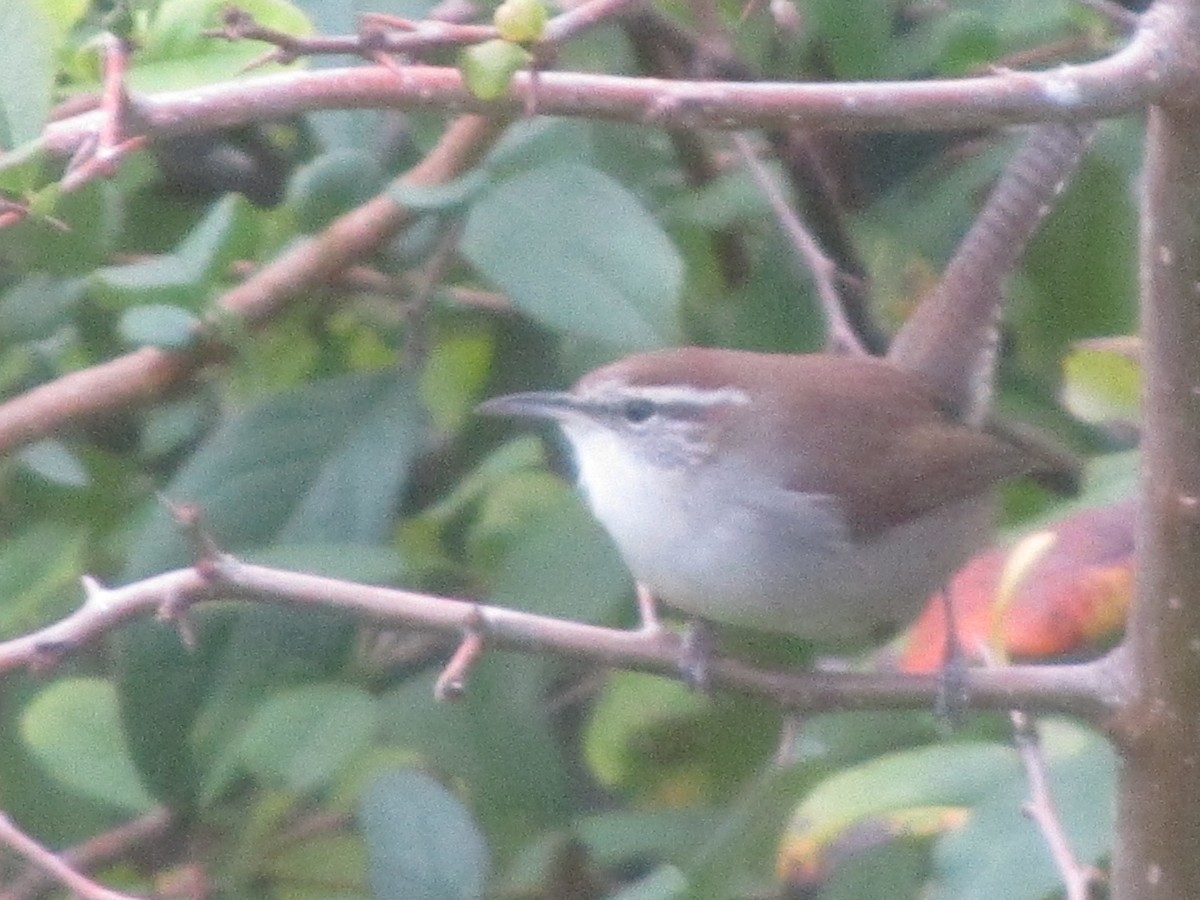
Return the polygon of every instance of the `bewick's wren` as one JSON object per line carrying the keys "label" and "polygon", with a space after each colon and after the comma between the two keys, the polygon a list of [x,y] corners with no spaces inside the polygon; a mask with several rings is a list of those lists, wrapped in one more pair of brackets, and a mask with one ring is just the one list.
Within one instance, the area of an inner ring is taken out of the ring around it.
{"label": "bewick's wren", "polygon": [[557,422],[573,448],[582,489],[593,512],[609,532],[638,583],[669,605],[696,616],[829,641],[869,638],[904,623],[988,537],[991,488],[1028,468],[1026,458],[1014,448],[948,417],[920,377],[879,360],[828,355],[774,355],[690,347],[632,356],[588,374],[569,392],[520,393],[486,401],[484,413],[545,418]]}
{"label": "bewick's wren", "polygon": [[678,609],[705,618],[831,641],[870,638],[906,622],[989,537],[989,498],[995,485],[1032,467],[1026,455],[978,429],[987,416],[1003,282],[1090,140],[1091,125],[1041,125],[1014,159],[935,288],[899,333],[884,361],[864,355],[774,355],[692,347],[633,356],[592,372],[565,393],[523,393],[483,403],[481,411],[557,421],[573,448],[586,500],[614,540],[640,586]]}

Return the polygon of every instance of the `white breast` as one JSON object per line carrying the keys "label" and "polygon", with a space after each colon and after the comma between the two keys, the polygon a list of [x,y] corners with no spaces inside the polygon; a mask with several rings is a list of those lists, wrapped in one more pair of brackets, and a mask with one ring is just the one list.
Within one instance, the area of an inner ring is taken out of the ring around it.
{"label": "white breast", "polygon": [[580,487],[597,518],[609,532],[634,577],[664,602],[686,613],[718,621],[790,633],[820,641],[841,641],[871,638],[883,628],[905,624],[988,537],[990,504],[986,498],[974,498],[902,525],[867,543],[852,542],[833,497],[781,492],[752,471],[714,475],[705,466],[698,471],[655,467],[607,428],[573,423],[564,429],[575,450]]}

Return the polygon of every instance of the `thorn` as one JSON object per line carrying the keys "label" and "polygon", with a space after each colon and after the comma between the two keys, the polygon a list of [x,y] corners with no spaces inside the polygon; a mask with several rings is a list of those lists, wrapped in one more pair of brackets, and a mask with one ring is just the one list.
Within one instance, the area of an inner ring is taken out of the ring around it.
{"label": "thorn", "polygon": [[296,57],[295,53],[289,53],[282,48],[277,47],[249,61],[239,69],[239,74],[245,74],[274,63],[282,65],[287,65],[295,61]]}
{"label": "thorn", "polygon": [[107,605],[107,596],[109,592],[105,586],[97,579],[90,575],[84,575],[80,578],[81,584],[85,593],[85,606],[96,606],[102,608]]}
{"label": "thorn", "polygon": [[382,51],[371,54],[370,59],[379,65],[387,69],[397,76],[403,76],[402,66],[390,55]]}
{"label": "thorn", "polygon": [[172,591],[164,599],[158,608],[156,616],[158,621],[174,626],[184,647],[189,651],[194,651],[198,645],[198,639],[193,620],[190,615],[191,600],[177,591]]}
{"label": "thorn", "polygon": [[457,700],[461,699],[465,694],[467,682],[471,671],[483,656],[485,645],[482,629],[484,624],[481,612],[476,606],[463,639],[435,684],[434,695],[439,702]]}
{"label": "thorn", "polygon": [[202,526],[203,516],[202,508],[198,504],[188,503],[176,503],[160,492],[157,496],[160,502],[191,544],[194,560],[194,565],[198,573],[207,580],[213,578],[218,574],[216,564],[223,555],[215,541]]}

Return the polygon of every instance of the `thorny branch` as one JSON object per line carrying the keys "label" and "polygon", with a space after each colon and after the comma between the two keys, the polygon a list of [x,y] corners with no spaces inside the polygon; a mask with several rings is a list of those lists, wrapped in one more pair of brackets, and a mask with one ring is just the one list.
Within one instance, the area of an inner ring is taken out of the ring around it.
{"label": "thorny branch", "polygon": [[261,25],[246,11],[231,6],[224,14],[222,28],[205,32],[207,36],[233,41],[252,40],[275,45],[276,49],[256,62],[255,66],[271,63],[287,65],[304,56],[315,55],[357,55],[376,62],[380,54],[411,54],[437,48],[475,43],[499,37],[498,30],[494,26],[477,25],[434,19],[406,22],[407,27],[401,27],[397,20],[391,20],[393,28],[385,28],[370,17],[365,18],[361,32],[354,35],[321,35],[301,37]]}
{"label": "thorny branch", "polygon": [[0,843],[11,848],[66,887],[82,900],[138,900],[133,896],[108,889],[94,882],[77,871],[63,859],[31,838],[18,828],[7,814],[0,813]]}
{"label": "thorny branch", "polygon": [[[56,854],[59,860],[77,872],[91,871],[108,863],[128,857],[132,850],[164,838],[174,821],[172,814],[164,808],[159,808]],[[29,870],[23,875],[6,885],[0,895],[0,900],[36,900],[48,893],[57,880],[55,876],[31,862]]]}
{"label": "thorny branch", "polygon": [[1097,883],[1099,872],[1080,863],[1073,849],[1055,808],[1044,754],[1042,753],[1036,724],[1024,711],[1012,710],[1010,714],[1016,744],[1025,772],[1030,791],[1030,797],[1024,809],[1038,827],[1062,879],[1066,900],[1089,900],[1093,886]]}
{"label": "thorny branch", "polygon": [[[221,349],[207,344],[199,352],[175,353],[148,347],[56,379],[0,404],[0,452],[11,450],[52,433],[68,423],[109,411],[156,401],[183,382]],[[383,194],[337,219],[319,235],[293,247],[217,299],[215,309],[252,327],[265,321],[297,297],[304,296],[312,287],[333,279],[414,220],[411,213]],[[455,121],[423,161],[399,179],[406,184],[437,184],[453,179],[474,165],[503,131],[503,122],[468,116]]]}
{"label": "thorny branch", "polygon": [[[517,73],[506,96],[488,102],[470,95],[457,68],[420,65],[397,67],[374,66],[276,74],[201,88],[136,97],[136,111],[141,132],[155,139],[326,109],[367,108],[419,109],[514,117],[535,106],[539,114],[611,119],[657,126],[731,129],[789,126],[850,130],[967,128],[1056,120],[1086,120],[1126,114],[1155,101],[1171,88],[1175,58],[1187,51],[1179,46],[1176,9],[1156,6],[1144,15],[1133,38],[1122,50],[1094,62],[1039,72],[1001,72],[980,77],[909,82],[805,83],[654,79],[572,72]],[[36,144],[52,154],[69,155],[96,134],[103,121],[103,111],[91,111],[52,122]],[[558,40],[596,22],[612,7],[620,8],[626,0],[593,0],[599,7],[588,5],[552,20],[546,40]]]}
{"label": "thorny branch", "polygon": [[[446,597],[373,586],[249,564],[223,554],[218,560],[203,560],[203,567],[170,571],[118,588],[105,588],[91,580],[86,603],[73,614],[38,631],[0,643],[0,674],[31,666],[46,667],[132,619],[155,613],[178,621],[181,610],[217,597],[277,602],[301,608],[330,607],[349,612],[364,621],[454,635],[477,634],[491,647],[553,654],[685,680],[683,639],[666,629],[619,630]],[[718,654],[707,663],[711,687],[769,697],[786,708],[811,712],[841,709],[928,707],[940,687],[936,677],[894,673],[790,672],[761,669]],[[1065,666],[1013,666],[998,670],[973,670],[967,683],[973,708],[1066,712],[1083,716],[1103,727],[1119,704],[1123,685],[1115,655],[1091,663]]]}
{"label": "thorny branch", "polygon": [[[276,49],[255,64],[288,64],[304,56],[317,55],[354,55],[378,62],[381,54],[413,56],[434,49],[463,46],[501,37],[496,26],[455,21],[455,9],[420,21],[376,14],[362,16],[362,26],[357,34],[299,37],[260,24],[246,11],[231,6],[224,15],[222,28],[209,31],[206,35],[232,41],[253,40],[275,45]],[[640,6],[644,0],[588,0],[552,18],[547,24],[542,37],[534,46],[535,54],[541,57],[549,55],[561,44],[617,17],[630,8]]]}
{"label": "thorny branch", "polygon": [[76,190],[92,180],[112,177],[123,159],[130,154],[143,148],[149,142],[145,135],[131,135],[131,101],[125,85],[128,62],[129,49],[124,41],[112,35],[105,35],[103,39],[104,53],[104,80],[99,109],[102,120],[97,133],[92,139],[81,144],[73,154],[60,184],[64,192]]}

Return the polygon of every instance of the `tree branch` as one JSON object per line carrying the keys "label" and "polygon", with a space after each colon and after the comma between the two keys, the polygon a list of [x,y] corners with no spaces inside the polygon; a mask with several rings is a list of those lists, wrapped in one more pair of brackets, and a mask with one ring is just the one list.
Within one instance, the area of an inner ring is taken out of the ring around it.
{"label": "tree branch", "polygon": [[[76,871],[87,872],[108,863],[127,858],[134,849],[163,838],[175,822],[170,810],[159,808],[106,832],[99,834],[76,846],[56,853],[57,858]],[[51,890],[56,880],[53,875],[31,864],[29,871],[5,886],[0,895],[0,900],[36,900]]]}
{"label": "tree branch", "polygon": [[[177,353],[147,347],[86,369],[79,370],[35,388],[0,405],[0,454],[56,432],[62,426],[97,414],[144,404],[160,399],[223,349],[209,344],[201,352]],[[321,235],[299,243],[219,298],[214,304],[222,315],[232,315],[251,327],[267,321],[290,301],[308,293],[314,285],[325,283],[373,251],[413,221],[413,215],[384,193],[337,219]],[[401,183],[427,185],[448,182],[475,165],[503,131],[504,122],[466,115],[453,123],[423,161],[400,178]]]}
{"label": "tree branch", "polygon": [[[468,92],[458,69],[418,65],[395,68],[376,66],[282,73],[187,90],[135,97],[134,107],[141,130],[152,138],[192,133],[326,109],[367,108],[419,109],[513,116],[533,107],[539,114],[611,119],[665,127],[744,129],[769,125],[850,130],[921,130],[967,128],[1042,121],[1095,119],[1126,114],[1155,100],[1166,89],[1171,69],[1164,53],[1176,17],[1154,7],[1126,48],[1098,61],[1041,72],[1004,72],[983,77],[883,83],[800,83],[688,81],[563,72],[517,73],[505,98],[483,102]],[[53,154],[70,155],[99,129],[103,116],[94,111],[50,123],[37,144]]]}
{"label": "tree branch", "polygon": [[[477,634],[490,647],[556,654],[608,666],[648,672],[682,680],[685,650],[681,636],[666,630],[620,630],[547,617],[463,600],[379,587],[248,564],[226,555],[192,568],[171,571],[119,588],[105,588],[90,580],[87,600],[77,612],[40,630],[0,644],[0,675],[24,667],[43,669],[130,620],[152,613],[174,620],[193,604],[233,598],[277,602],[301,608],[330,607],[349,612],[365,621],[391,626],[404,625],[451,635]],[[839,709],[918,708],[931,706],[939,689],[938,677],[887,672],[862,673],[764,670],[718,654],[708,663],[709,681],[716,688],[768,697],[786,708],[813,712]],[[1120,706],[1122,683],[1115,676],[1118,659],[1112,655],[1091,663],[1066,666],[1014,666],[996,670],[971,670],[967,683],[973,708],[1064,712],[1087,718],[1103,727]]]}
{"label": "tree branch", "polygon": [[1195,345],[1200,336],[1200,217],[1200,6],[1193,0],[1162,0],[1157,4],[1180,14],[1176,88],[1149,116],[1144,170],[1141,179],[1142,211],[1140,259],[1143,398],[1141,499],[1137,530],[1137,589],[1127,633],[1131,695],[1114,737],[1124,756],[1118,784],[1118,836],[1114,853],[1113,896],[1125,898],[1188,898],[1200,896],[1200,807],[1196,798],[1197,748],[1200,734],[1200,362]]}
{"label": "tree branch", "polygon": [[107,889],[81,874],[52,852],[18,829],[7,814],[0,813],[0,843],[10,847],[65,886],[75,895],[83,900],[137,900],[136,897]]}
{"label": "tree branch", "polygon": [[1030,789],[1030,797],[1024,809],[1039,829],[1063,881],[1063,889],[1066,900],[1090,900],[1092,887],[1097,881],[1097,871],[1080,863],[1055,807],[1045,757],[1042,751],[1036,723],[1026,714],[1013,709],[1010,714],[1016,744]]}

